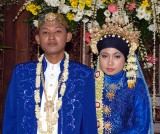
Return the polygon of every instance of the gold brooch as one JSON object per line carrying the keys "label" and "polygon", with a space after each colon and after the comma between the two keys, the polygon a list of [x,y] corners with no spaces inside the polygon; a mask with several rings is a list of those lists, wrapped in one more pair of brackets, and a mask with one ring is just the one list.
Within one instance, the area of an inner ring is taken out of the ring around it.
{"label": "gold brooch", "polygon": [[111,84],[109,87],[110,89],[115,90],[117,87],[117,85],[115,84]]}
{"label": "gold brooch", "polygon": [[54,18],[58,17],[53,13],[49,13],[45,15],[45,22],[48,21],[52,21],[56,19]]}
{"label": "gold brooch", "polygon": [[108,92],[106,95],[106,96],[111,102],[112,98],[113,100],[115,96],[115,92]]}
{"label": "gold brooch", "polygon": [[104,125],[104,129],[108,132],[110,133],[112,128],[112,124],[109,122],[105,122]]}
{"label": "gold brooch", "polygon": [[103,111],[106,115],[110,115],[111,111],[110,107],[108,106],[104,106]]}

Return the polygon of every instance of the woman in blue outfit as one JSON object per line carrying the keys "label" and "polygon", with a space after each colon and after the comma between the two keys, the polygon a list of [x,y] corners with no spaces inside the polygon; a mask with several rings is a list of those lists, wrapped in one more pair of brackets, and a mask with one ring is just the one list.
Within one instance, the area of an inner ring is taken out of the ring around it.
{"label": "woman in blue outfit", "polygon": [[6,100],[3,122],[3,134],[97,134],[97,128],[96,113],[95,102],[94,79],[94,72],[86,66],[79,63],[69,61],[69,55],[65,52],[65,48],[66,42],[69,42],[71,40],[72,36],[68,29],[69,28],[65,20],[61,14],[49,13],[45,15],[40,15],[38,22],[39,33],[36,37],[36,42],[40,45],[44,52],[40,57],[37,62],[29,62],[20,64],[15,67],[13,73],[12,78],[10,83]]}
{"label": "woman in blue outfit", "polygon": [[114,18],[114,22],[106,18],[106,22],[102,27],[93,27],[91,31],[91,40],[90,45],[93,53],[98,55],[97,64],[95,73],[96,95],[96,110],[97,116],[98,134],[149,134],[153,134],[152,112],[151,111],[150,96],[141,69],[135,56],[135,51],[138,46],[139,36],[139,32],[135,30],[131,24],[124,25],[124,21],[122,21],[122,18]]}

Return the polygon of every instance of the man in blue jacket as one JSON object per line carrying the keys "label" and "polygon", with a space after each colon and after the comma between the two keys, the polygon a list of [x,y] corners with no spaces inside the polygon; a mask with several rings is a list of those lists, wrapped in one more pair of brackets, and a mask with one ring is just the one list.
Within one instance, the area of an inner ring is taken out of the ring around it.
{"label": "man in blue jacket", "polygon": [[69,55],[65,52],[65,48],[66,42],[70,42],[72,35],[68,30],[69,28],[65,20],[61,14],[48,13],[45,15],[41,15],[38,21],[39,34],[35,38],[37,42],[40,46],[44,52],[40,57],[37,62],[28,62],[17,65],[14,69],[11,81],[9,87],[6,102],[4,114],[3,125],[3,134],[97,134],[96,112],[95,107],[94,73],[91,69],[84,65],[75,62],[69,61]]}

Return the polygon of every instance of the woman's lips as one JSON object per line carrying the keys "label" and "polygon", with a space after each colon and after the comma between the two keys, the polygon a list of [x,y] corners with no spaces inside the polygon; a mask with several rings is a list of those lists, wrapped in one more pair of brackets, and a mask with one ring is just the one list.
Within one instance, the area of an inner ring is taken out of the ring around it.
{"label": "woman's lips", "polygon": [[109,72],[112,72],[116,69],[110,68],[105,69]]}

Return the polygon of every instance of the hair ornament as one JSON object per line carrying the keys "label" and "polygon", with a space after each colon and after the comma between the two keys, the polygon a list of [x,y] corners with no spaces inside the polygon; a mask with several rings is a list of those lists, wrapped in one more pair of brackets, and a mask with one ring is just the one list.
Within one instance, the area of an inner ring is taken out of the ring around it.
{"label": "hair ornament", "polygon": [[97,44],[100,40],[112,36],[110,37],[115,37],[120,38],[125,41],[128,44],[129,48],[129,53],[127,57],[126,75],[128,79],[128,86],[129,88],[133,88],[135,86],[136,80],[136,70],[138,69],[136,64],[136,60],[134,58],[134,54],[139,44],[139,42],[140,32],[136,29],[134,28],[132,23],[124,24],[123,12],[118,12],[118,15],[114,16],[111,17],[113,18],[109,18],[105,19],[105,24],[102,25],[102,27],[95,27],[93,26],[90,30],[91,36],[91,40],[90,45],[91,49],[94,54],[98,54]]}

